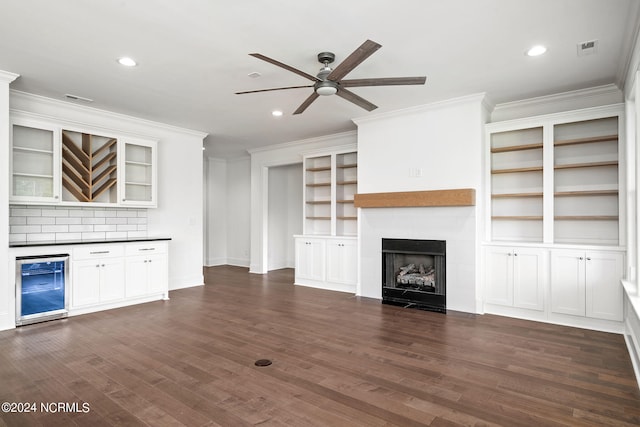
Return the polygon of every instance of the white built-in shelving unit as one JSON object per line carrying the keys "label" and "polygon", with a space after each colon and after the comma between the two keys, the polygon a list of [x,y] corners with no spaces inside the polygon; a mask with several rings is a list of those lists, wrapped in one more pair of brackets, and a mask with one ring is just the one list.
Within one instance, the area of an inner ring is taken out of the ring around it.
{"label": "white built-in shelving unit", "polygon": [[354,205],[354,197],[357,192],[357,153],[354,146],[340,150],[311,154],[304,157],[304,221],[303,234],[295,236],[296,268],[295,284],[355,293],[357,279],[357,210]]}
{"label": "white built-in shelving unit", "polygon": [[487,124],[486,192],[488,196],[486,216],[484,262],[485,311],[494,313],[606,330],[619,330],[621,326],[623,301],[620,281],[624,273],[625,175],[623,158],[624,148],[624,110],[621,104]]}

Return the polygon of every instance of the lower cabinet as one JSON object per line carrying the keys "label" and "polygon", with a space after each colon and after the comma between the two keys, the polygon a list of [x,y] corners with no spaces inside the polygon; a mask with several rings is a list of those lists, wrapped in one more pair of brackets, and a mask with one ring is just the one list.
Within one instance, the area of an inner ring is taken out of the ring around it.
{"label": "lower cabinet", "polygon": [[325,281],[325,257],[326,243],[324,239],[302,237],[295,239],[295,271],[296,283],[300,280]]}
{"label": "lower cabinet", "polygon": [[506,247],[487,247],[485,252],[487,265],[485,284],[486,302],[505,306],[544,311],[544,287],[545,283],[544,276],[545,271],[543,250],[534,248]]}
{"label": "lower cabinet", "polygon": [[78,248],[74,249],[71,262],[73,279],[70,307],[76,308],[114,301],[124,298],[125,294],[124,267],[124,247],[120,245],[110,245],[106,246],[95,246]]}
{"label": "lower cabinet", "polygon": [[125,265],[126,277],[126,297],[134,297],[160,293],[165,295],[168,291],[168,257],[166,244],[153,244],[139,244],[127,246],[126,251],[127,256]]}
{"label": "lower cabinet", "polygon": [[295,262],[295,284],[345,292],[355,293],[357,281],[357,239],[345,237],[323,237],[295,236],[296,257]]}
{"label": "lower cabinet", "polygon": [[484,292],[485,312],[579,326],[614,330],[619,323],[608,323],[603,321],[619,322],[623,321],[623,291],[621,283],[624,272],[624,252],[616,250],[588,250],[577,248],[525,247],[501,245],[489,245],[484,248]]}
{"label": "lower cabinet", "polygon": [[551,309],[554,313],[574,315],[606,320],[622,321],[623,315],[623,291],[620,281],[624,271],[624,263],[623,254],[616,252],[567,250],[551,250]]}
{"label": "lower cabinet", "polygon": [[85,312],[126,305],[133,303],[168,297],[168,243],[164,241],[154,241],[146,243],[112,244],[96,245],[81,245],[73,249],[70,262],[72,279],[70,309]]}

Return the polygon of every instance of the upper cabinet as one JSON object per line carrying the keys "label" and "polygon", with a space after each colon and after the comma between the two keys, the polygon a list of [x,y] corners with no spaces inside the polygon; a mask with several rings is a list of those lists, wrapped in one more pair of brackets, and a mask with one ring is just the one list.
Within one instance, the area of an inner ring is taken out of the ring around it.
{"label": "upper cabinet", "polygon": [[354,196],[357,192],[357,152],[353,150],[348,150],[304,157],[304,235],[341,236],[355,236],[357,232],[357,211],[354,205]]}
{"label": "upper cabinet", "polygon": [[12,143],[11,150],[10,176],[11,182],[11,200],[17,202],[56,203],[60,201],[60,135],[54,126],[40,124],[26,120],[16,120],[11,122],[11,139]]}
{"label": "upper cabinet", "polygon": [[615,105],[498,123],[487,124],[488,158],[488,191],[490,195],[487,240],[538,243],[576,244],[612,246],[623,245],[623,230],[621,217],[625,210],[622,186],[624,182],[621,155],[624,151],[621,135],[624,127],[622,105]]}
{"label": "upper cabinet", "polygon": [[156,169],[157,162],[156,155],[156,142],[139,140],[125,139],[122,144],[123,152],[120,157],[121,161],[120,166],[122,179],[120,187],[121,203],[126,205],[130,205],[156,207],[157,182]]}
{"label": "upper cabinet", "polygon": [[104,206],[157,207],[156,175],[156,141],[129,138],[106,132],[96,132],[59,125],[55,123],[26,118],[14,118],[11,123],[11,203],[40,204],[83,205],[87,203]]}

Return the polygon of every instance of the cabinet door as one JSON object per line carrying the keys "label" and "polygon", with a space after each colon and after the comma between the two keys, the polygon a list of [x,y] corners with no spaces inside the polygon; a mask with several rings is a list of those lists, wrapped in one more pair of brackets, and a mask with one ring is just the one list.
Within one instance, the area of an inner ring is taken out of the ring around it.
{"label": "cabinet door", "polygon": [[101,273],[100,260],[95,260],[91,260],[77,261],[73,262],[72,272],[73,276],[72,289],[72,297],[70,306],[74,308],[100,303],[100,283]]}
{"label": "cabinet door", "polygon": [[544,310],[544,250],[526,248],[514,248],[513,259],[514,264],[513,271],[513,306],[521,308],[537,310],[541,311]]}
{"label": "cabinet door", "polygon": [[509,306],[513,306],[513,252],[511,248],[503,247],[487,247],[485,250],[486,263],[485,286],[485,302],[495,304]]}
{"label": "cabinet door", "polygon": [[355,240],[331,240],[327,242],[327,281],[337,283],[355,285],[357,281],[357,246]]}
{"label": "cabinet door", "polygon": [[608,320],[623,321],[623,295],[622,286],[620,282],[623,274],[623,255],[619,253],[603,252],[588,252],[586,255],[586,315],[589,317]]}
{"label": "cabinet door", "polygon": [[107,302],[122,299],[125,297],[125,279],[124,270],[125,272],[124,261],[122,258],[115,258],[111,259],[105,259],[100,262],[100,302]]}
{"label": "cabinet door", "polygon": [[120,163],[121,174],[120,187],[121,204],[133,206],[153,207],[157,206],[156,194],[157,194],[157,165],[156,142],[139,140],[126,139],[123,140],[121,153],[125,153],[120,158],[124,160]]}
{"label": "cabinet door", "polygon": [[168,293],[168,259],[167,255],[153,255],[148,257],[148,284],[147,293],[151,294],[164,293]]}
{"label": "cabinet door", "polygon": [[585,316],[585,255],[583,251],[563,250],[555,250],[551,252],[551,311],[555,313],[566,314],[581,316]]}
{"label": "cabinet door", "polygon": [[11,185],[10,200],[14,202],[29,203],[59,203],[60,185],[60,143],[59,130],[52,126],[29,121],[15,120],[11,127],[11,139],[12,155],[10,164],[11,174],[10,172]]}
{"label": "cabinet door", "polygon": [[147,293],[148,271],[148,257],[144,256],[128,257],[125,264],[125,294],[127,298],[131,297],[142,296]]}
{"label": "cabinet door", "polygon": [[325,277],[325,244],[323,240],[317,239],[298,238],[296,241],[296,278],[306,279],[320,281],[324,281]]}

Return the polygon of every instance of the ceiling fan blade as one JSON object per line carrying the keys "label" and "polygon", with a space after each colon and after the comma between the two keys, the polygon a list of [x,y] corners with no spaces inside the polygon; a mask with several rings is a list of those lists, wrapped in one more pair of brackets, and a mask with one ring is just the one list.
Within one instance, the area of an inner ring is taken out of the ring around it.
{"label": "ceiling fan blade", "polygon": [[355,104],[368,111],[372,111],[378,107],[363,98],[348,90],[341,87],[336,94],[337,95]]}
{"label": "ceiling fan blade", "polygon": [[353,52],[332,71],[327,77],[328,80],[338,81],[345,76],[356,67],[381,47],[381,45],[370,40],[366,40],[362,45]]}
{"label": "ceiling fan blade", "polygon": [[314,82],[320,80],[316,77],[295,68],[263,55],[258,53],[251,53],[249,55],[267,62],[292,72],[308,79]]}
{"label": "ceiling fan blade", "polygon": [[248,91],[238,92],[234,93],[236,94],[243,94],[254,93],[271,91],[284,90],[290,89],[305,88],[313,87],[313,85],[305,85],[301,86],[296,86],[284,87],[265,89]]}
{"label": "ceiling fan blade", "polygon": [[376,86],[403,85],[421,85],[425,83],[427,77],[421,76],[423,77],[408,77],[386,78],[375,78],[353,79],[343,80],[339,82],[342,87],[353,87]]}
{"label": "ceiling fan blade", "polygon": [[305,111],[307,107],[319,97],[318,93],[313,92],[294,112],[293,114],[296,115],[296,114],[300,114]]}

